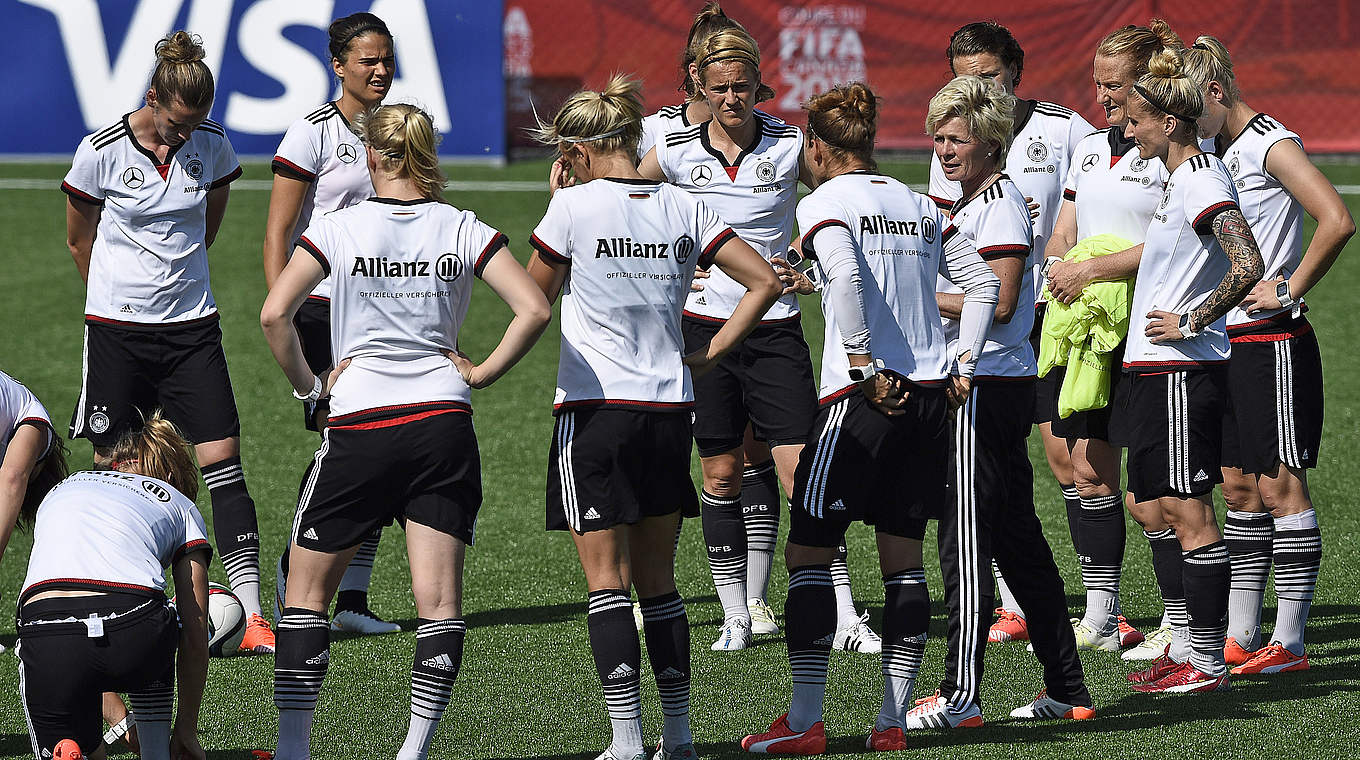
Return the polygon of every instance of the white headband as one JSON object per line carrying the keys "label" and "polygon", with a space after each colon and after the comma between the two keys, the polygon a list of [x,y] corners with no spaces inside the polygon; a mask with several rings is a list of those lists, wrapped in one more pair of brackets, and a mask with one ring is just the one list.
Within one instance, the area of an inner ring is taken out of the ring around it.
{"label": "white headband", "polygon": [[615,136],[621,134],[626,128],[622,126],[608,132],[588,137],[560,137],[561,141],[573,144],[596,141]]}

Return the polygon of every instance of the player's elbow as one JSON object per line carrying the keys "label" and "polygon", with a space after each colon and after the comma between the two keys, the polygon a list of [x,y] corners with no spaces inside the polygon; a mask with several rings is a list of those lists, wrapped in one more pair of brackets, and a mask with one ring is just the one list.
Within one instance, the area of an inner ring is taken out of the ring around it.
{"label": "player's elbow", "polygon": [[[1347,208],[1343,207],[1335,213],[1333,217],[1327,225],[1333,228],[1340,244],[1338,247],[1343,247],[1354,235],[1356,231],[1355,221]],[[1323,226],[1323,222],[1319,222],[1319,227]]]}
{"label": "player's elbow", "polygon": [[779,298],[783,291],[783,286],[773,269],[766,269],[757,274],[753,282],[748,284],[748,288],[765,302],[772,303]]}
{"label": "player's elbow", "polygon": [[1008,324],[1014,316],[1016,311],[1016,299],[1007,300],[1003,299],[997,303],[994,313],[993,322],[997,324]]}
{"label": "player's elbow", "polygon": [[540,296],[535,303],[525,309],[518,316],[537,332],[544,330],[550,322],[552,317],[551,307],[547,302],[546,298]]}
{"label": "player's elbow", "polygon": [[260,316],[260,322],[262,330],[268,335],[274,332],[288,320],[289,316],[284,309],[268,299],[262,308]]}

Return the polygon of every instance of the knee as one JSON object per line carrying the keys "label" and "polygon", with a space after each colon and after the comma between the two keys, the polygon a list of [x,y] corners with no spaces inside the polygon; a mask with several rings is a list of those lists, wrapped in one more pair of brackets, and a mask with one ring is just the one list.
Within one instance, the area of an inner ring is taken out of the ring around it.
{"label": "knee", "polygon": [[1154,533],[1168,529],[1168,524],[1162,514],[1160,506],[1155,502],[1137,502],[1130,493],[1126,498],[1126,506],[1130,514],[1145,532]]}
{"label": "knee", "polygon": [[835,549],[830,548],[806,546],[786,541],[785,553],[786,567],[790,569],[811,565],[829,565],[835,553]]}
{"label": "knee", "polygon": [[704,490],[714,496],[722,498],[734,498],[740,494],[741,487],[742,471],[739,460],[733,458],[729,462],[727,457],[723,457],[721,461],[713,461],[704,465]]}
{"label": "knee", "polygon": [[1263,504],[1264,493],[1257,490],[1254,483],[1232,479],[1225,479],[1221,487],[1225,503],[1228,509],[1232,511],[1255,512],[1264,512],[1267,506]]}

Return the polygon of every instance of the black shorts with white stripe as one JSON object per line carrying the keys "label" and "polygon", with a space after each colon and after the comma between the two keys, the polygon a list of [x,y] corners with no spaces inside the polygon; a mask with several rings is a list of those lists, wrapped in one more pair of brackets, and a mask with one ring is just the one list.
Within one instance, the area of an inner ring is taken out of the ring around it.
{"label": "black shorts with white stripe", "polygon": [[368,415],[360,420],[332,417],[320,447],[304,478],[292,534],[293,541],[305,549],[334,553],[363,543],[375,530],[396,520],[409,520],[472,544],[477,516],[482,500],[479,453],[470,410],[454,402],[431,402],[425,405],[403,406],[399,415]]}
{"label": "black shorts with white stripe", "polygon": [[1129,385],[1122,414],[1128,425],[1128,488],[1139,502],[1164,497],[1190,498],[1209,494],[1221,480],[1222,419],[1227,403],[1227,372],[1225,367],[1218,365],[1170,372],[1141,374],[1131,373],[1124,380]]}
{"label": "black shorts with white stripe", "polygon": [[549,455],[547,480],[546,523],[547,530],[571,530],[580,534],[680,511],[685,517],[698,515],[698,498],[690,475],[691,421],[689,410],[671,411],[646,411],[595,406],[558,411]]}
{"label": "black shorts with white stripe", "polygon": [[923,539],[926,520],[938,518],[946,507],[948,468],[948,406],[944,389],[912,386],[903,415],[889,418],[872,407],[858,390],[821,409],[797,464],[788,541],[805,546],[837,547],[851,522],[859,519],[883,533],[904,538]]}
{"label": "black shorts with white stripe", "polygon": [[1229,409],[1223,423],[1223,463],[1250,473],[1269,473],[1279,462],[1296,469],[1316,468],[1322,435],[1323,411],[1323,387],[1322,364],[1316,335],[1307,320],[1301,317],[1284,321],[1271,321],[1252,330],[1232,335],[1232,353],[1228,368]]}

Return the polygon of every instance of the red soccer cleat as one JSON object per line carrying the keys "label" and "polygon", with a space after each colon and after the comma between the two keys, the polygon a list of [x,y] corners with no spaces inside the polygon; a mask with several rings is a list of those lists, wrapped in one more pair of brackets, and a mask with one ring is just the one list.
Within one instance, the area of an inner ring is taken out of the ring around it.
{"label": "red soccer cleat", "polygon": [[1025,618],[1020,614],[1000,608],[996,608],[997,619],[990,628],[988,634],[988,642],[993,643],[999,643],[1013,641],[1025,641],[1029,639]]}
{"label": "red soccer cleat", "polygon": [[1278,643],[1271,644],[1255,652],[1246,661],[1231,669],[1232,675],[1241,675],[1272,674],[1282,672],[1309,670],[1309,662],[1306,652],[1302,655],[1296,655]]}
{"label": "red soccer cleat", "polygon": [[870,734],[866,741],[866,748],[872,751],[891,751],[906,750],[906,745],[903,728],[896,726],[892,726],[881,731],[876,728],[872,729]]}
{"label": "red soccer cleat", "polygon": [[275,652],[276,638],[269,624],[261,615],[251,614],[248,619],[247,626],[239,648],[241,652],[256,654],[272,654]]}
{"label": "red soccer cleat", "polygon": [[1118,631],[1120,647],[1125,648],[1136,646],[1145,640],[1144,634],[1129,624],[1126,618],[1122,614],[1117,616],[1118,624]]}
{"label": "red soccer cleat", "polygon": [[819,721],[803,732],[795,732],[789,727],[787,712],[774,721],[768,732],[745,736],[741,742],[742,748],[749,752],[767,754],[808,755],[823,755],[826,750],[826,736],[823,722]]}
{"label": "red soccer cleat", "polygon": [[1203,693],[1226,690],[1230,688],[1227,671],[1217,677],[1201,672],[1187,661],[1179,666],[1176,670],[1157,681],[1133,684],[1132,688],[1136,691],[1147,693]]}
{"label": "red soccer cleat", "polygon": [[1125,676],[1129,682],[1137,684],[1146,683],[1152,683],[1163,678],[1181,667],[1182,663],[1175,662],[1169,655],[1165,655],[1153,661],[1147,669],[1130,673]]}

